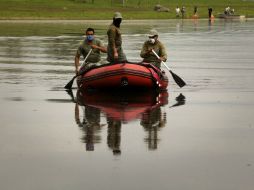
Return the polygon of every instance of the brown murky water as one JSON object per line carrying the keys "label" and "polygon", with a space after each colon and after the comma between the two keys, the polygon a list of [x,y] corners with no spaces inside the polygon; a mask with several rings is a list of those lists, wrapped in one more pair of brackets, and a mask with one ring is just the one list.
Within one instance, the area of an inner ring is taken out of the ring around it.
{"label": "brown murky water", "polygon": [[170,84],[167,92],[158,95],[150,94],[82,94],[75,89],[71,92],[66,92],[63,87],[73,76],[74,72],[73,62],[76,49],[82,38],[82,29],[91,26],[95,28],[97,36],[106,44],[106,30],[110,20],[99,23],[73,22],[49,23],[37,22],[0,22],[0,29],[0,119],[0,188],[6,190],[20,189],[53,190],[73,189],[144,190],[192,189],[199,190],[252,190],[254,185],[254,139],[254,54],[254,21],[232,21],[216,20],[210,24],[207,20],[192,21],[170,20],[162,21],[124,22],[122,26],[124,48],[129,61],[140,61],[139,52],[149,29],[156,28],[168,51],[168,66],[188,83],[182,90],[176,85],[169,74]]}

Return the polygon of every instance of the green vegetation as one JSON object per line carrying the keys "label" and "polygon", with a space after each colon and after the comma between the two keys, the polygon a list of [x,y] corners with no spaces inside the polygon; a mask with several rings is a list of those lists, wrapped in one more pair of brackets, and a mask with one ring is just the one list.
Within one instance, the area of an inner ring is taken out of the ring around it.
{"label": "green vegetation", "polygon": [[[83,19],[95,19],[99,20],[106,19],[112,19],[112,16],[115,11],[119,11],[123,13],[124,19],[164,19],[175,18],[175,6],[186,6],[186,18],[191,18],[194,6],[198,6],[198,13],[200,18],[208,18],[208,7],[213,7],[213,13],[215,16],[219,13],[223,12],[225,7],[229,6],[235,9],[235,14],[245,15],[247,17],[254,17],[254,0],[0,0],[0,19]],[[159,4],[165,7],[169,8],[170,12],[157,12],[153,10],[155,5]]]}

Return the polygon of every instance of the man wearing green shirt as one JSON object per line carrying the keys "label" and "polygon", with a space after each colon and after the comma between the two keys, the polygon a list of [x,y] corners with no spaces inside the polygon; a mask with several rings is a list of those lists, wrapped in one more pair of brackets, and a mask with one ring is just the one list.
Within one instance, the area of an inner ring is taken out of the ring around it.
{"label": "man wearing green shirt", "polygon": [[86,37],[85,39],[79,47],[76,53],[75,60],[75,68],[76,76],[79,72],[79,67],[80,56],[83,55],[84,59],[88,54],[89,52],[92,48],[92,50],[89,56],[87,57],[86,62],[84,67],[80,69],[84,70],[84,69],[86,70],[92,67],[100,66],[101,65],[100,60],[101,62],[101,57],[100,52],[102,52],[106,53],[107,51],[100,40],[94,37],[94,29],[92,28],[87,28],[86,33]]}
{"label": "man wearing green shirt", "polygon": [[[165,62],[167,59],[167,55],[166,50],[164,46],[158,39],[158,32],[155,30],[151,30],[148,36],[149,39],[145,42],[144,42],[140,55],[143,59],[143,62],[151,63],[155,65],[156,67],[160,69],[161,65],[161,61]],[[152,51],[153,50],[154,50],[160,58],[160,59],[157,58]]]}
{"label": "man wearing green shirt", "polygon": [[121,13],[117,12],[114,15],[113,19],[113,23],[109,26],[107,33],[108,38],[107,57],[107,61],[111,63],[118,63],[125,62],[126,60],[126,56],[123,51],[122,46],[122,40],[120,28],[120,25],[122,21],[122,17]]}

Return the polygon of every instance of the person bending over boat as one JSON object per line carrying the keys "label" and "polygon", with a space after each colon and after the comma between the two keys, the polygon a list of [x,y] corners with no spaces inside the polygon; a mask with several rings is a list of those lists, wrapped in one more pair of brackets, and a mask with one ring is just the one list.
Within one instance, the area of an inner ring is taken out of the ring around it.
{"label": "person bending over boat", "polygon": [[[167,59],[167,55],[166,50],[164,46],[158,39],[158,32],[155,30],[151,30],[148,36],[149,39],[145,42],[144,42],[140,55],[143,59],[143,62],[151,63],[155,65],[156,67],[160,69],[161,65],[161,61],[164,61],[164,63]],[[160,58],[160,59],[157,58],[152,51],[153,50],[154,50]]]}
{"label": "person bending over boat", "polygon": [[[93,28],[87,28],[86,33],[86,37],[85,39],[79,47],[76,53],[75,58],[75,68],[76,76],[79,72],[79,68],[80,55],[83,55],[84,58],[86,58],[86,62],[82,68],[80,68],[80,70],[89,70],[87,69],[94,67],[99,66],[103,63],[100,63],[101,59],[100,51],[101,52],[107,53],[106,47],[104,47],[102,43],[99,39],[95,38],[94,34],[95,32]],[[91,49],[93,50],[91,52],[88,56],[88,54]]]}
{"label": "person bending over boat", "polygon": [[113,23],[109,26],[107,33],[108,38],[107,57],[107,61],[111,63],[117,63],[126,62],[126,56],[123,51],[122,46],[122,40],[120,28],[120,25],[122,21],[122,17],[121,13],[115,11],[113,19]]}

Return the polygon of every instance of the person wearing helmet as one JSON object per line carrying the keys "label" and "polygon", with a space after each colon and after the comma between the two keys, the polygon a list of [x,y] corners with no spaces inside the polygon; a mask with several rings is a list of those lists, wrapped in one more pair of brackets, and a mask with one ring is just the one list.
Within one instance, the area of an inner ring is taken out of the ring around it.
{"label": "person wearing helmet", "polygon": [[121,34],[120,27],[122,20],[122,16],[120,12],[115,12],[113,18],[113,22],[109,27],[107,33],[108,38],[107,57],[107,61],[111,63],[117,63],[126,62],[126,56],[123,51],[122,46],[122,39]]}

